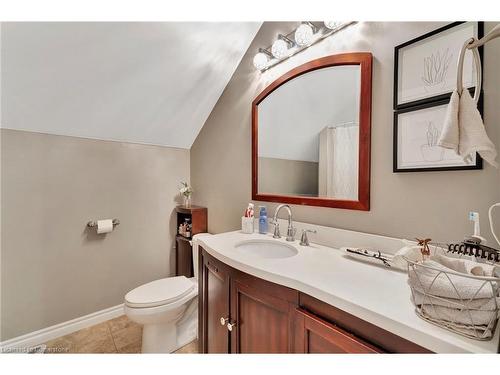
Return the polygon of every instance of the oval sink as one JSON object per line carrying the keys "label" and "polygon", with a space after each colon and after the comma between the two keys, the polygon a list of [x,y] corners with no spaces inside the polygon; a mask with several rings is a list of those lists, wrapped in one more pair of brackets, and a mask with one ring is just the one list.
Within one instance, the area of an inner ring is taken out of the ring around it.
{"label": "oval sink", "polygon": [[254,255],[263,258],[273,259],[280,258],[285,258],[292,257],[298,254],[297,249],[290,245],[281,242],[262,239],[264,240],[250,240],[241,242],[235,245],[236,249],[241,252],[248,254]]}

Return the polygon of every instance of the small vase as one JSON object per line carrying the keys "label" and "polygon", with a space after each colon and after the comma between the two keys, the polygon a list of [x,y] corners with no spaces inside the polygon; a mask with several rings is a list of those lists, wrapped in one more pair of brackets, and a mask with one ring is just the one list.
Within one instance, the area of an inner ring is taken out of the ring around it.
{"label": "small vase", "polygon": [[184,207],[189,208],[191,207],[191,196],[184,196]]}

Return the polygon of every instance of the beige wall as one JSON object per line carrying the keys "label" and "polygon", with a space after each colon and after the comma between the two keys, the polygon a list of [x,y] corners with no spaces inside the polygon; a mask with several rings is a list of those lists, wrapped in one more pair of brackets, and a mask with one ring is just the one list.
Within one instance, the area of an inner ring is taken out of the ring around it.
{"label": "beige wall", "polygon": [[[290,69],[312,59],[327,55],[349,51],[371,51],[374,57],[373,78],[371,212],[301,206],[293,206],[295,220],[336,227],[410,238],[427,235],[436,240],[461,240],[472,228],[467,219],[467,212],[474,209],[480,212],[485,236],[491,240],[487,224],[487,208],[494,202],[500,201],[500,173],[488,165],[482,170],[474,171],[427,172],[399,174],[392,173],[393,95],[393,70],[394,46],[439,27],[445,23],[370,23],[362,22],[326,40],[263,74],[256,71],[252,65],[252,59],[258,48],[269,45],[279,32],[286,33],[297,23],[264,23],[197,138],[191,150],[191,178],[197,203],[208,206],[210,231],[219,232],[236,229],[240,224],[239,218],[251,197],[251,102],[267,84]],[[500,75],[498,69],[500,58],[500,42],[492,42],[484,48],[484,93],[485,123],[492,139],[500,150]],[[496,23],[486,23],[486,32]],[[267,204],[273,209],[275,204]]]}
{"label": "beige wall", "polygon": [[291,160],[274,158],[258,157],[258,164],[259,176],[258,181],[259,185],[258,190],[261,193],[281,194],[290,195],[297,195],[318,196],[318,163],[314,162],[299,160]]}
{"label": "beige wall", "polygon": [[[127,291],[144,283],[174,274],[173,253],[175,226],[173,213],[179,181],[189,180],[189,150],[57,136],[1,129],[2,204],[1,275],[2,295],[1,304],[2,330],[1,341],[122,303]],[[85,227],[88,220],[117,217],[122,222],[113,233],[99,236]]]}

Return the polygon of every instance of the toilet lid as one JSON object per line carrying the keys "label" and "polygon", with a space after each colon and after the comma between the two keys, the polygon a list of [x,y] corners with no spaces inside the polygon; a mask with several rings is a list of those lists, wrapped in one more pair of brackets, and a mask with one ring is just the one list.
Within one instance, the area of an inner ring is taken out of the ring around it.
{"label": "toilet lid", "polygon": [[180,299],[190,293],[195,288],[195,284],[184,276],[179,276],[175,277],[171,277],[158,280],[145,284],[134,289],[126,294],[125,299],[126,304],[131,307],[153,307],[172,303]]}

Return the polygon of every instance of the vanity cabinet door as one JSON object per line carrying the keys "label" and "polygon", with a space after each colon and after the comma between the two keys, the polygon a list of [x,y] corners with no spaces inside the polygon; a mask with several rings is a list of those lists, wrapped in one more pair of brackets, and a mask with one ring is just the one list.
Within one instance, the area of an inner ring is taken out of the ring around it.
{"label": "vanity cabinet door", "polygon": [[221,323],[221,319],[229,319],[229,270],[225,265],[204,252],[200,259],[200,277],[199,302],[200,317],[199,321],[200,327],[199,336],[200,342],[199,346],[202,353],[229,353],[229,332],[226,326],[226,322]]}
{"label": "vanity cabinet door", "polygon": [[294,311],[289,308],[290,304],[288,300],[280,299],[273,295],[266,293],[266,289],[258,285],[254,285],[250,286],[235,279],[231,279],[231,353],[290,353],[290,328],[289,311]]}
{"label": "vanity cabinet door", "polygon": [[294,353],[380,353],[381,351],[373,346],[366,343],[362,340],[331,324],[302,309],[298,308],[294,315]]}

